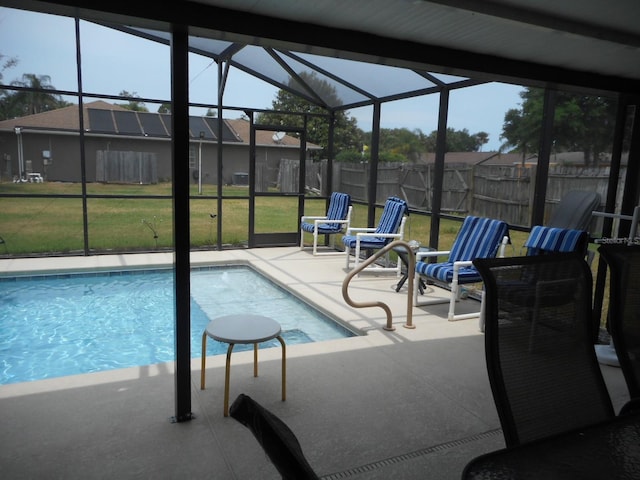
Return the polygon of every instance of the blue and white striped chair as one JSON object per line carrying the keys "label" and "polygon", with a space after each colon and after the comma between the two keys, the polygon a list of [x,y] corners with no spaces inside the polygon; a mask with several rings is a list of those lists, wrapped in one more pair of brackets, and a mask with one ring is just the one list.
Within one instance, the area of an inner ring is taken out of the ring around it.
{"label": "blue and white striped chair", "polygon": [[333,192],[331,196],[326,216],[301,216],[300,249],[304,249],[304,233],[307,232],[313,234],[313,255],[327,255],[342,254],[342,252],[334,249],[331,251],[318,252],[318,237],[322,235],[335,235],[346,231],[350,225],[352,211],[351,198],[349,194],[337,192]]}
{"label": "blue and white striped chair", "polygon": [[531,230],[529,235],[524,245],[527,250],[527,256],[538,255],[547,253],[580,252],[586,255],[587,251],[589,237],[587,231],[541,226],[534,226]]}
{"label": "blue and white striped chair", "polygon": [[[450,251],[437,251],[417,252],[416,257],[416,270],[414,294],[414,306],[420,306],[444,303],[449,303],[448,321],[466,319],[481,316],[484,300],[484,291],[480,312],[461,314],[455,315],[455,305],[460,299],[460,284],[482,283],[482,278],[472,263],[473,259],[495,257],[500,247],[500,256],[504,256],[504,249],[509,240],[508,225],[503,221],[480,217],[466,216]],[[419,282],[421,278],[432,281],[450,284],[451,294],[448,299],[436,298],[425,300],[418,300]],[[447,261],[439,263],[427,263],[427,258],[449,255]]]}
{"label": "blue and white striped chair", "polygon": [[[354,268],[358,266],[360,259],[360,253],[362,249],[378,249],[382,248],[392,241],[397,240],[403,240],[405,222],[408,211],[407,203],[403,200],[397,197],[390,197],[386,200],[384,208],[377,227],[353,228],[349,228],[343,239],[346,255],[346,265],[347,271],[350,267],[350,253],[353,248],[355,250],[354,255],[355,260]],[[397,262],[397,266],[393,267],[376,267],[376,271],[393,271],[400,275],[400,262]]]}

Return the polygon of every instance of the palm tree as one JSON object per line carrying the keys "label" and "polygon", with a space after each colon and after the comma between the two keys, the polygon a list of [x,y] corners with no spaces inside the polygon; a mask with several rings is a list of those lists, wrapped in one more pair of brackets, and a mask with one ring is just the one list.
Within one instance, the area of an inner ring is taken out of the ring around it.
{"label": "palm tree", "polygon": [[20,105],[21,115],[27,115],[39,113],[60,107],[60,99],[55,95],[47,92],[47,90],[54,90],[55,88],[51,83],[51,77],[47,75],[23,74],[22,80],[12,82],[13,86],[22,87],[29,90],[23,90],[16,92],[13,99],[14,105]]}

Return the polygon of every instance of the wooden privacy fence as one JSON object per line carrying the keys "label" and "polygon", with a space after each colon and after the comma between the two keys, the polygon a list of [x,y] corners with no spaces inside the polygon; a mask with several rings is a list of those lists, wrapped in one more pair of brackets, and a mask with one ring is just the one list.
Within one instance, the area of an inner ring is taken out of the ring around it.
{"label": "wooden privacy fence", "polygon": [[[443,213],[456,214],[461,216],[472,215],[501,219],[512,225],[528,226],[530,222],[536,165],[472,165],[459,163],[445,165],[441,209]],[[389,196],[398,196],[406,200],[412,209],[426,211],[433,210],[433,194],[434,164],[383,163],[378,166],[376,203],[383,204]],[[546,220],[553,212],[555,206],[569,190],[598,191],[604,203],[608,187],[609,167],[591,168],[576,166],[551,166],[548,173]],[[333,176],[334,190],[350,194],[355,201],[366,202],[368,198],[370,165],[366,163],[341,163],[335,162]],[[330,191],[326,191],[327,162],[306,162],[305,191],[329,196]],[[277,182],[280,192],[298,192],[299,162],[283,159],[280,163]],[[623,187],[625,171],[623,166],[618,184]]]}
{"label": "wooden privacy fence", "polygon": [[534,169],[517,166],[475,166],[472,180],[474,188],[469,206],[469,210],[481,216],[503,219],[509,224],[520,225],[528,225],[530,220],[530,205],[532,204],[535,173]]}
{"label": "wooden privacy fence", "polygon": [[[327,176],[328,160],[323,160],[319,162],[306,161],[305,166],[305,192],[310,192],[322,195],[328,195],[332,192],[328,192],[326,182]],[[285,159],[281,159],[276,182],[279,192],[297,192],[299,183],[300,164],[298,160]]]}
{"label": "wooden privacy fence", "polygon": [[[536,166],[447,164],[444,173],[441,210],[445,213],[499,218],[513,225],[528,226],[530,222]],[[387,163],[379,165],[376,203],[384,203],[385,199],[393,195],[404,198],[412,209],[427,211],[432,211],[434,164]],[[609,172],[609,167],[589,168],[574,166],[551,166],[549,172],[546,215],[552,214],[554,208],[567,191],[574,190],[597,191],[605,202]],[[349,193],[354,200],[367,201],[369,164],[337,163],[335,167],[334,180],[335,190]],[[619,183],[623,187],[625,172],[623,166]]]}

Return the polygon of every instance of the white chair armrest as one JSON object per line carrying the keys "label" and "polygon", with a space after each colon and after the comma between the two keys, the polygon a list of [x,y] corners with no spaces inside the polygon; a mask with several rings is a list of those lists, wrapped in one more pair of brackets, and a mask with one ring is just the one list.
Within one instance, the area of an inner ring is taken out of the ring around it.
{"label": "white chair armrest", "polygon": [[334,224],[332,223],[339,224],[348,224],[350,220],[329,220],[325,217],[322,218],[314,220],[314,224],[329,223]]}
{"label": "white chair armrest", "polygon": [[416,251],[416,262],[420,261],[424,258],[428,257],[432,257],[448,255],[450,254],[450,251],[421,251],[423,252],[418,251],[417,253]]}
{"label": "white chair armrest", "polygon": [[505,254],[505,249],[509,242],[509,238],[508,236],[504,236],[500,245],[498,257],[499,256],[500,258],[504,258]]}
{"label": "white chair armrest", "polygon": [[308,220],[318,220],[327,219],[327,217],[325,216],[302,216],[301,218],[301,222],[305,222]]}
{"label": "white chair armrest", "polygon": [[472,261],[457,261],[453,263],[454,269],[458,269],[462,267],[466,267],[474,265]]}
{"label": "white chair armrest", "polygon": [[366,233],[368,232],[359,232],[355,235],[359,237],[364,236],[372,236],[384,238],[396,238],[400,237],[400,233],[387,234],[379,233],[375,233],[375,228],[373,231]]}
{"label": "white chair armrest", "polygon": [[355,232],[375,232],[375,228],[371,228],[363,227],[365,228],[355,227],[350,227],[347,231],[347,235],[350,235]]}

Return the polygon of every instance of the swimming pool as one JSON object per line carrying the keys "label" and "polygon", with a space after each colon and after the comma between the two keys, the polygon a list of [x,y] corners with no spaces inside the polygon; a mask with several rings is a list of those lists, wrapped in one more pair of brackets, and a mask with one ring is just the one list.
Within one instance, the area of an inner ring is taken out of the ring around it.
{"label": "swimming pool", "polygon": [[[174,306],[173,271],[157,270],[72,274],[23,277],[0,279],[0,384],[6,384],[165,362],[174,360]],[[193,359],[201,356],[201,335],[208,322],[216,316],[239,313],[254,313],[273,317],[281,323],[285,341],[290,345],[354,336],[352,332],[303,302],[248,266],[194,268],[191,274],[191,351]],[[207,355],[226,353],[227,345],[214,341],[208,341]],[[236,345],[237,350],[251,348],[251,345]],[[277,345],[266,343],[261,348]]]}

